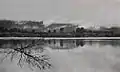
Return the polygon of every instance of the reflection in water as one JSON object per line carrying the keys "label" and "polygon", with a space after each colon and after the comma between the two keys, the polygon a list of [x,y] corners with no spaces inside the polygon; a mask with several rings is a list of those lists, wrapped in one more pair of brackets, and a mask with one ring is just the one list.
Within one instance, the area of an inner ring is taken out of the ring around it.
{"label": "reflection in water", "polygon": [[8,56],[12,62],[13,60],[13,59],[17,57],[18,61],[17,66],[18,64],[21,68],[22,67],[26,64],[29,65],[27,66],[33,70],[35,68],[39,68],[41,71],[41,69],[43,70],[51,68],[51,63],[49,61],[50,59],[48,55],[42,54],[42,53],[44,50],[43,46],[42,48],[43,43],[41,43],[41,40],[36,40],[38,41],[34,40],[30,41],[31,40],[20,40],[22,41],[18,40],[12,40],[8,41],[2,40],[0,42],[1,43],[0,46],[0,54],[2,54],[1,58],[0,59],[2,63]]}
{"label": "reflection in water", "polygon": [[60,40],[60,46],[63,47],[63,40]]}
{"label": "reflection in water", "polygon": [[66,39],[61,40],[63,39],[55,40],[56,39],[47,40],[39,40],[35,39],[37,40],[0,40],[0,45],[1,49],[2,47],[6,48],[4,47],[9,48],[16,48],[14,47],[19,48],[22,46],[23,46],[25,50],[25,48],[31,49],[29,48],[33,49],[33,47],[35,47],[39,46],[38,50],[39,49],[43,49],[44,51],[44,48],[42,47],[47,46],[53,49],[70,49],[79,47],[83,47],[85,45],[89,45],[98,44],[102,46],[106,45],[110,45],[114,47],[116,46],[120,46],[120,40],[81,40],[75,39],[77,40],[68,39],[64,40]]}
{"label": "reflection in water", "polygon": [[61,49],[65,50],[77,48],[84,47],[86,45],[90,45],[92,46],[94,44],[98,44],[102,46],[109,45],[113,46],[113,48],[117,46],[120,46],[120,40],[69,40],[71,39],[64,40],[58,39],[60,40],[51,39],[53,40],[39,40],[35,39],[37,40],[0,40],[0,57],[1,55],[0,59],[1,63],[6,59],[8,59],[8,58],[12,61],[14,61],[14,59],[17,59],[18,61],[17,65],[21,67],[25,66],[26,65],[33,70],[33,69],[38,68],[41,70],[42,68],[42,70],[49,69],[53,66],[51,62],[50,63],[51,59],[45,52],[46,49],[45,48],[46,46],[52,49]]}
{"label": "reflection in water", "polygon": [[71,40],[69,39],[65,40],[59,39],[61,40],[56,40],[52,39],[54,40],[46,40],[45,45],[53,49],[71,49],[81,46],[81,47],[85,45],[85,41],[83,40]]}
{"label": "reflection in water", "polygon": [[75,48],[82,47],[85,45],[91,45],[92,46],[94,44],[98,44],[102,46],[109,45],[114,46],[112,47],[120,46],[120,40],[77,40],[79,39],[75,40],[69,40],[71,39],[63,40],[65,39],[61,40],[56,40],[52,39],[54,40],[45,40],[45,45],[53,49],[71,49]]}
{"label": "reflection in water", "polygon": [[85,42],[81,40],[76,40],[76,46],[84,46]]}

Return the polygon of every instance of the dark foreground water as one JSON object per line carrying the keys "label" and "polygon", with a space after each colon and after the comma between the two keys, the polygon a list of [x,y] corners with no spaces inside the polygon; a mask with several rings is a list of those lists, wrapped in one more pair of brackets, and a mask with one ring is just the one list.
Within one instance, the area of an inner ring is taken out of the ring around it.
{"label": "dark foreground water", "polygon": [[120,40],[70,40],[66,39],[62,40],[57,39],[57,40],[52,39],[52,40],[37,39],[33,39],[13,40],[7,40],[1,39],[0,42],[0,72],[120,72]]}

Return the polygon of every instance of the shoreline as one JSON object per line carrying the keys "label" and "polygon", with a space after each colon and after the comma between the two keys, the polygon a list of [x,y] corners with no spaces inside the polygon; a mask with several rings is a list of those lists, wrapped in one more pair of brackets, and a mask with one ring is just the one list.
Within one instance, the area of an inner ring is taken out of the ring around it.
{"label": "shoreline", "polygon": [[114,39],[119,40],[120,40],[120,37],[0,37],[0,39],[46,39],[44,40],[51,39],[75,39],[88,40],[116,40]]}

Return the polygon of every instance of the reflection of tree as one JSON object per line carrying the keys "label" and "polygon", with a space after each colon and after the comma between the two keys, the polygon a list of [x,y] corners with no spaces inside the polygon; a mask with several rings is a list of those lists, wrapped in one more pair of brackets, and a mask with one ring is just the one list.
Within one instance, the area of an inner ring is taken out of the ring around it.
{"label": "reflection of tree", "polygon": [[29,44],[21,43],[20,43],[16,46],[11,47],[13,48],[1,48],[0,50],[0,54],[2,54],[2,58],[0,58],[1,59],[1,63],[2,62],[7,58],[9,57],[12,62],[16,57],[18,60],[17,66],[18,64],[21,68],[22,67],[26,64],[33,70],[34,68],[38,68],[41,69],[39,70],[44,69],[42,70],[51,68],[50,57],[49,59],[48,55],[45,55],[41,53],[44,51],[44,50],[40,43],[37,43],[40,41],[33,41],[31,42],[27,43]]}
{"label": "reflection of tree", "polygon": [[51,40],[46,40],[46,44],[49,48],[56,49],[67,49],[65,50],[70,49],[78,48],[79,46],[82,47],[85,45],[85,41],[84,40],[80,40],[76,39],[77,40],[69,39],[57,39],[59,40],[53,39],[49,39]]}
{"label": "reflection of tree", "polygon": [[99,44],[104,46],[105,45],[110,45],[114,47],[120,46],[120,40],[104,40],[102,41],[98,41]]}
{"label": "reflection of tree", "polygon": [[76,46],[81,46],[81,47],[85,45],[85,41],[83,40],[76,40]]}

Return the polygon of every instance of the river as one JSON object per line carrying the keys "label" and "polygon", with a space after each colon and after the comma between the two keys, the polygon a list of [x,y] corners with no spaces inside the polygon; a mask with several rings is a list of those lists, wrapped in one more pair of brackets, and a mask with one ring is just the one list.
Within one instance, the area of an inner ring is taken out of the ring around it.
{"label": "river", "polygon": [[83,40],[77,39],[21,39],[0,39],[0,72],[120,72],[120,40],[91,40],[87,40],[81,39]]}

